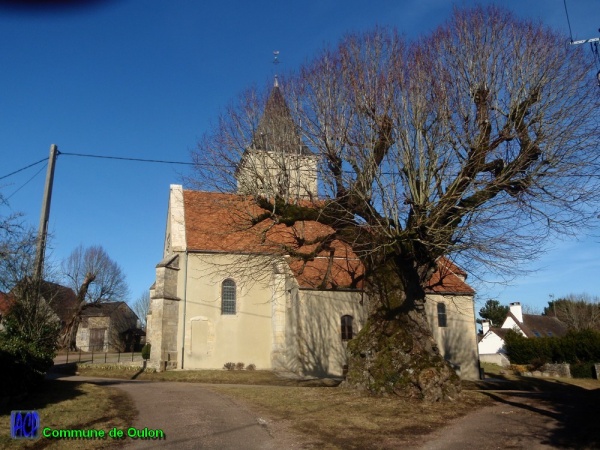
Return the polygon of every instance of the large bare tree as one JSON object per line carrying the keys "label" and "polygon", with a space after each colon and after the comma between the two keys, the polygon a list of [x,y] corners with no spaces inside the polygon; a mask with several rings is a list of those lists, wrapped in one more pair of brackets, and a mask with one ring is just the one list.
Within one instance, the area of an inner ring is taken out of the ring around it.
{"label": "large bare tree", "polygon": [[571,330],[578,331],[588,329],[600,330],[600,298],[597,296],[593,296],[584,293],[582,294],[570,294],[560,298],[549,301],[548,306],[544,308],[543,314],[549,316],[553,316],[557,318],[566,325]]}
{"label": "large bare tree", "polygon": [[76,294],[77,307],[62,336],[62,345],[67,346],[71,349],[76,349],[76,334],[81,318],[81,313],[84,305],[110,301],[121,301],[126,299],[129,291],[125,276],[119,265],[113,261],[101,246],[93,246],[86,248],[80,245],[62,262],[62,271],[66,285],[73,289]]}
{"label": "large bare tree", "polygon": [[[308,202],[255,190],[254,197],[264,212],[250,221],[264,231],[266,221],[289,225],[307,220],[322,222],[329,232],[311,242],[311,254],[295,255],[306,258],[327,250],[335,239],[349,244],[365,266],[366,287],[375,303],[366,326],[350,344],[348,384],[376,392],[389,392],[435,400],[453,396],[459,389],[458,379],[440,355],[424,315],[425,289],[442,257],[452,257],[463,263],[484,264],[496,270],[512,270],[518,262],[535,256],[548,238],[557,234],[578,233],[594,215],[598,191],[599,93],[593,79],[593,62],[579,49],[566,46],[566,38],[538,23],[519,19],[503,8],[479,8],[455,11],[450,20],[428,35],[411,42],[386,29],[346,36],[336,48],[325,50],[284,81],[286,101],[305,144],[319,159],[320,201]],[[195,155],[199,186],[227,190],[236,189],[235,169],[260,129],[266,95],[250,89],[225,111],[212,131],[203,138]]]}

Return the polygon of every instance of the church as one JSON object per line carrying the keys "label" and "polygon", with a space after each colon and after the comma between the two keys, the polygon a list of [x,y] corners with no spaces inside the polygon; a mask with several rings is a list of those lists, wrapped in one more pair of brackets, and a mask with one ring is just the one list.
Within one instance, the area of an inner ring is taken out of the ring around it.
{"label": "church", "polygon": [[[265,211],[255,202],[255,196],[292,198],[299,202],[317,202],[317,157],[303,144],[276,80],[251,143],[245,151],[236,169],[237,193],[223,193],[186,190],[180,185],[171,185],[169,197],[163,259],[156,267],[156,280],[150,290],[151,304],[147,324],[147,340],[152,346],[149,365],[160,370],[177,369],[221,369],[228,363],[252,364],[258,369],[286,371],[315,376],[342,376],[346,368],[346,346],[365,323],[370,305],[369,299],[363,289],[363,267],[350,245],[333,240],[328,251],[314,254],[309,258],[297,256],[309,254],[314,243],[331,229],[315,221],[303,221],[288,225],[281,223],[265,226],[258,220]],[[466,273],[447,260],[440,260],[438,270],[434,275],[427,290],[427,314],[433,334],[441,352],[463,379],[475,379],[479,376],[474,309],[474,291],[466,282]]]}

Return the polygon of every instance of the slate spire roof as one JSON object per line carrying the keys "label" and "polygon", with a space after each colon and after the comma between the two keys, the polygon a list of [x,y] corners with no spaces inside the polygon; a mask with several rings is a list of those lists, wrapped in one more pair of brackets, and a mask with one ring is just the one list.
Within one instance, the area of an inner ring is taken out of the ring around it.
{"label": "slate spire roof", "polygon": [[254,134],[253,139],[252,148],[257,150],[274,151],[288,153],[310,155],[312,154],[308,148],[302,142],[299,131],[281,91],[277,78],[275,78],[274,85],[267,101],[263,115]]}

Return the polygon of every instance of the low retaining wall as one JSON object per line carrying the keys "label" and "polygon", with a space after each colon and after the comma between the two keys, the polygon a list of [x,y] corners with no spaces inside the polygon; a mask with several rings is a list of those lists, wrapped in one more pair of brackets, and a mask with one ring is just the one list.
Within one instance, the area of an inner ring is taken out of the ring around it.
{"label": "low retaining wall", "polygon": [[525,372],[521,375],[528,376],[538,377],[555,378],[571,378],[570,368],[570,364],[564,363],[559,364],[546,364],[538,370],[529,372]]}
{"label": "low retaining wall", "polygon": [[479,356],[480,362],[490,363],[498,365],[502,367],[507,367],[510,365],[510,361],[507,359],[505,355],[498,353],[494,353],[492,354],[480,354]]}

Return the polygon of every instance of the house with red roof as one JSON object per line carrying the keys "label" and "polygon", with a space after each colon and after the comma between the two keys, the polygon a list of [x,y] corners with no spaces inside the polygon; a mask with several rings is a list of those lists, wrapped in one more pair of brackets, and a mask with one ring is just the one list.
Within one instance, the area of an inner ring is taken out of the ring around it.
{"label": "house with red roof", "polygon": [[[42,281],[39,287],[39,292],[41,297],[49,306],[56,321],[60,323],[61,329],[64,329],[77,307],[77,301],[76,296],[72,289],[53,282],[46,281]],[[0,292],[0,326],[1,328],[2,317],[6,316],[10,308],[15,301],[15,293],[21,284],[20,282],[10,293],[6,294]]]}
{"label": "house with red roof", "polygon": [[[252,143],[244,153],[236,172],[237,193],[223,193],[186,190],[180,185],[171,185],[169,197],[163,259],[156,267],[156,280],[150,290],[151,304],[147,324],[147,340],[152,346],[150,365],[160,369],[221,369],[227,362],[253,364],[260,369],[283,370],[309,375],[342,375],[346,364],[346,345],[365,324],[371,302],[363,290],[364,266],[349,244],[334,239],[325,251],[315,244],[334,230],[319,222],[308,220],[288,224],[262,219],[266,212],[255,200],[256,196],[292,198],[299,202],[317,203],[317,162],[290,124],[291,118],[276,82]],[[466,273],[447,259],[442,258],[427,290],[427,315],[440,350],[463,378],[478,378],[477,348],[473,298],[475,292],[466,282]]]}

